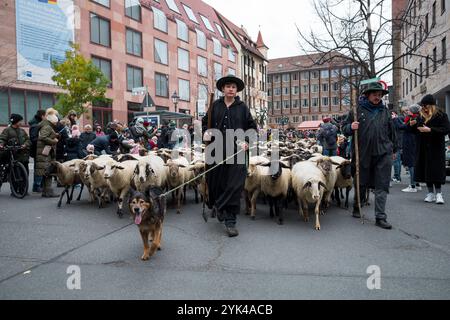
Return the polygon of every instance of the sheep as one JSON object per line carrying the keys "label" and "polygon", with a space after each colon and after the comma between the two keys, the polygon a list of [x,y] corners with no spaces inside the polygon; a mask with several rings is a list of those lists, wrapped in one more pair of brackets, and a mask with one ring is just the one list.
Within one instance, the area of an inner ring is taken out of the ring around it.
{"label": "sheep", "polygon": [[[270,216],[272,219],[274,215],[273,212],[275,206],[275,213],[278,218],[278,224],[282,225],[284,222],[282,213],[280,207],[279,200],[287,198],[290,183],[291,171],[288,165],[278,160],[273,160],[260,166],[264,168],[261,173],[261,191],[268,197],[270,208]],[[270,172],[275,168],[276,172]]]}
{"label": "sheep", "polygon": [[[168,167],[167,184],[170,189],[176,188],[180,186],[184,183],[188,181],[188,177],[193,175],[193,171],[188,171],[189,163],[186,158],[181,157],[173,160],[172,159],[168,160],[165,166]],[[181,199],[184,195],[185,198],[184,192],[182,192],[181,188],[179,188],[173,192],[173,200],[177,199],[176,202],[177,214],[181,214],[181,209],[180,211],[181,203]]]}
{"label": "sheep", "polygon": [[334,162],[339,164],[336,169],[337,169],[337,179],[335,185],[335,196],[338,206],[341,207],[340,189],[345,188],[346,190],[346,195],[344,207],[348,209],[349,194],[351,190],[353,185],[352,170],[352,166],[351,161],[341,157],[337,156],[333,156],[329,158]]}
{"label": "sheep", "polygon": [[260,165],[270,161],[264,157],[260,156],[256,156],[249,159],[249,166],[247,172],[247,176],[245,182],[244,188],[246,204],[246,214],[248,215],[250,214],[252,220],[255,220],[256,202],[258,196],[261,190],[261,170]]}
{"label": "sheep", "polygon": [[[85,177],[89,182],[90,187],[89,191],[91,195],[90,197],[91,203],[96,199],[98,200],[98,207],[101,208],[104,206],[104,200],[106,199],[109,192],[109,187],[105,178],[104,177],[104,166],[107,161],[111,160],[111,157],[107,156],[102,156],[94,158],[93,160],[85,160],[85,164],[82,164],[82,169],[84,172]],[[97,191],[98,195],[95,195]]]}
{"label": "sheep", "polygon": [[112,159],[106,161],[105,165],[99,168],[100,170],[104,169],[104,177],[106,180],[109,188],[116,197],[118,202],[117,214],[121,219],[123,216],[123,202],[125,198],[128,193],[132,179],[133,173],[136,167],[136,161],[125,161],[121,163],[120,163]]}
{"label": "sheep", "polygon": [[[202,176],[202,177],[194,181],[193,183],[195,183],[197,187],[197,189],[200,193],[202,202],[208,202],[208,192],[205,175]],[[204,160],[197,159],[192,162],[188,170],[192,172],[195,177],[199,176],[205,172],[205,164]]]}
{"label": "sheep", "polygon": [[[88,178],[86,178],[85,173],[86,166],[85,164],[85,160],[79,159],[75,159],[72,164],[68,165],[73,170],[75,174],[79,176],[82,183],[87,189],[92,201],[92,195],[90,191],[90,183]],[[76,201],[80,201],[81,195],[81,191],[78,197]]]}
{"label": "sheep", "polygon": [[140,158],[135,167],[133,180],[135,186],[138,191],[143,192],[149,187],[159,187],[161,188],[166,185],[167,175],[167,171],[164,165],[164,160],[158,156],[150,155]]}
{"label": "sheep", "polygon": [[[71,204],[70,203],[72,199],[74,190],[76,185],[81,184],[81,189],[78,198],[80,198],[83,190],[84,185],[82,183],[79,175],[75,174],[74,170],[70,167],[74,162],[76,160],[73,160],[62,163],[56,161],[52,161],[46,170],[45,175],[47,176],[52,175],[56,175],[57,178],[60,184],[65,188],[61,194],[57,206],[59,208],[61,207],[62,199],[65,193],[67,196],[67,204]],[[71,193],[69,196],[69,188],[72,187]]]}
{"label": "sheep", "polygon": [[314,162],[308,161],[304,161],[296,164],[292,170],[292,186],[297,197],[299,213],[303,217],[305,222],[309,222],[308,205],[313,203],[315,207],[314,211],[316,218],[315,225],[315,229],[319,231],[321,227],[319,219],[320,211],[320,207],[324,193],[326,189],[325,179],[324,175],[318,166]]}
{"label": "sheep", "polygon": [[336,167],[332,166],[339,166],[339,163],[333,162],[330,157],[323,156],[321,157],[314,157],[308,160],[310,162],[316,163],[317,167],[321,170],[324,176],[326,189],[323,196],[322,201],[322,211],[321,209],[322,214],[328,209],[331,202],[331,198],[337,178],[337,174]]}

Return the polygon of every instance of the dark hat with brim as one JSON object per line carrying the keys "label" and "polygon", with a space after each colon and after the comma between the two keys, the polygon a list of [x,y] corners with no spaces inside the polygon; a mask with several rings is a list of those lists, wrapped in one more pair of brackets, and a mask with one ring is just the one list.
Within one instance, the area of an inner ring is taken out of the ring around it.
{"label": "dark hat with brim", "polygon": [[216,86],[218,90],[222,91],[224,86],[229,83],[233,83],[236,84],[237,88],[237,92],[244,90],[245,86],[244,82],[239,78],[233,75],[228,75],[218,80]]}
{"label": "dark hat with brim", "polygon": [[436,105],[436,101],[432,94],[428,94],[423,97],[420,103],[421,106],[434,105]]}
{"label": "dark hat with brim", "polygon": [[17,114],[11,114],[10,119],[11,124],[14,125],[23,120],[23,117],[21,115]]}
{"label": "dark hat with brim", "polygon": [[377,82],[372,82],[367,85],[362,92],[362,94],[368,94],[372,92],[375,92],[380,91],[385,95],[389,93],[389,91],[384,89],[384,87],[381,83]]}

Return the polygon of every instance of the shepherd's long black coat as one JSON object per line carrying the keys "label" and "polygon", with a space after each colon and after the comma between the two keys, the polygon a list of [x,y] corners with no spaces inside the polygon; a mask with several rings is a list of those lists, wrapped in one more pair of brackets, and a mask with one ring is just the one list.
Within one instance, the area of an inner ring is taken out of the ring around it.
{"label": "shepherd's long black coat", "polygon": [[446,179],[445,156],[445,137],[450,131],[450,125],[448,117],[445,113],[438,111],[425,125],[431,129],[431,133],[420,133],[415,126],[416,133],[418,131],[416,164],[415,171],[416,181],[426,183],[436,183],[445,184]]}
{"label": "shepherd's long black coat", "polygon": [[[208,205],[210,209],[214,206],[220,211],[230,207],[239,208],[241,194],[244,187],[246,176],[246,168],[245,164],[223,164],[216,168],[206,175],[206,179],[208,186],[208,194],[209,198]],[[229,124],[226,129],[242,129],[245,131],[249,129],[257,129],[257,126],[250,113],[249,107],[236,96],[235,102],[229,107],[228,112],[223,97],[214,102],[212,107],[211,122],[211,128],[221,130],[225,138],[224,127],[224,122]],[[208,115],[202,118],[203,129],[204,133],[208,128]],[[226,142],[224,137],[224,146],[223,150],[225,151]],[[224,117],[228,114],[229,121]],[[212,164],[209,168],[216,164]]]}

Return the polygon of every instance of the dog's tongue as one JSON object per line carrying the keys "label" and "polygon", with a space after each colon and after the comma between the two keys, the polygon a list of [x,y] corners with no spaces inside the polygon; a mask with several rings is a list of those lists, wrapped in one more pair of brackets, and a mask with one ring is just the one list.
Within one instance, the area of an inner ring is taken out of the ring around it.
{"label": "dog's tongue", "polygon": [[136,225],[140,225],[142,220],[142,216],[139,214],[140,215],[136,215],[135,218],[135,223]]}

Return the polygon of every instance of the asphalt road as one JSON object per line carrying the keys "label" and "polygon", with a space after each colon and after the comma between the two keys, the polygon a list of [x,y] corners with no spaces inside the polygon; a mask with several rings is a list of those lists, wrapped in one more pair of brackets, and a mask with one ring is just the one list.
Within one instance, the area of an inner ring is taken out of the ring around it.
{"label": "asphalt road", "polygon": [[[388,202],[388,220],[395,227],[389,231],[374,226],[373,205],[363,209],[368,219],[364,225],[357,219],[352,218],[350,212],[333,206],[321,220],[322,231],[314,231],[314,218],[308,223],[303,222],[293,206],[285,213],[286,225],[280,226],[269,218],[268,207],[258,203],[256,222],[241,214],[238,218],[239,237],[229,238],[225,235],[224,227],[215,220],[204,223],[201,217],[201,205],[194,204],[192,192],[188,194],[188,202],[180,216],[170,206],[165,220],[162,242],[163,249],[146,262],[141,261],[142,245],[137,228],[128,217],[120,219],[116,216],[114,204],[102,210],[89,204],[85,193],[81,201],[56,209],[57,199],[44,199],[37,195],[32,195],[20,200],[10,197],[8,185],[3,185],[0,194],[0,299],[273,299],[450,299],[450,188],[447,183],[443,189],[447,203],[442,206],[424,203],[425,191],[414,194],[401,193],[407,183],[393,186]],[[376,265],[380,272],[380,289],[369,290],[367,268]],[[78,266],[80,273],[80,289],[70,290],[66,284],[73,275],[67,273],[69,266]]]}

